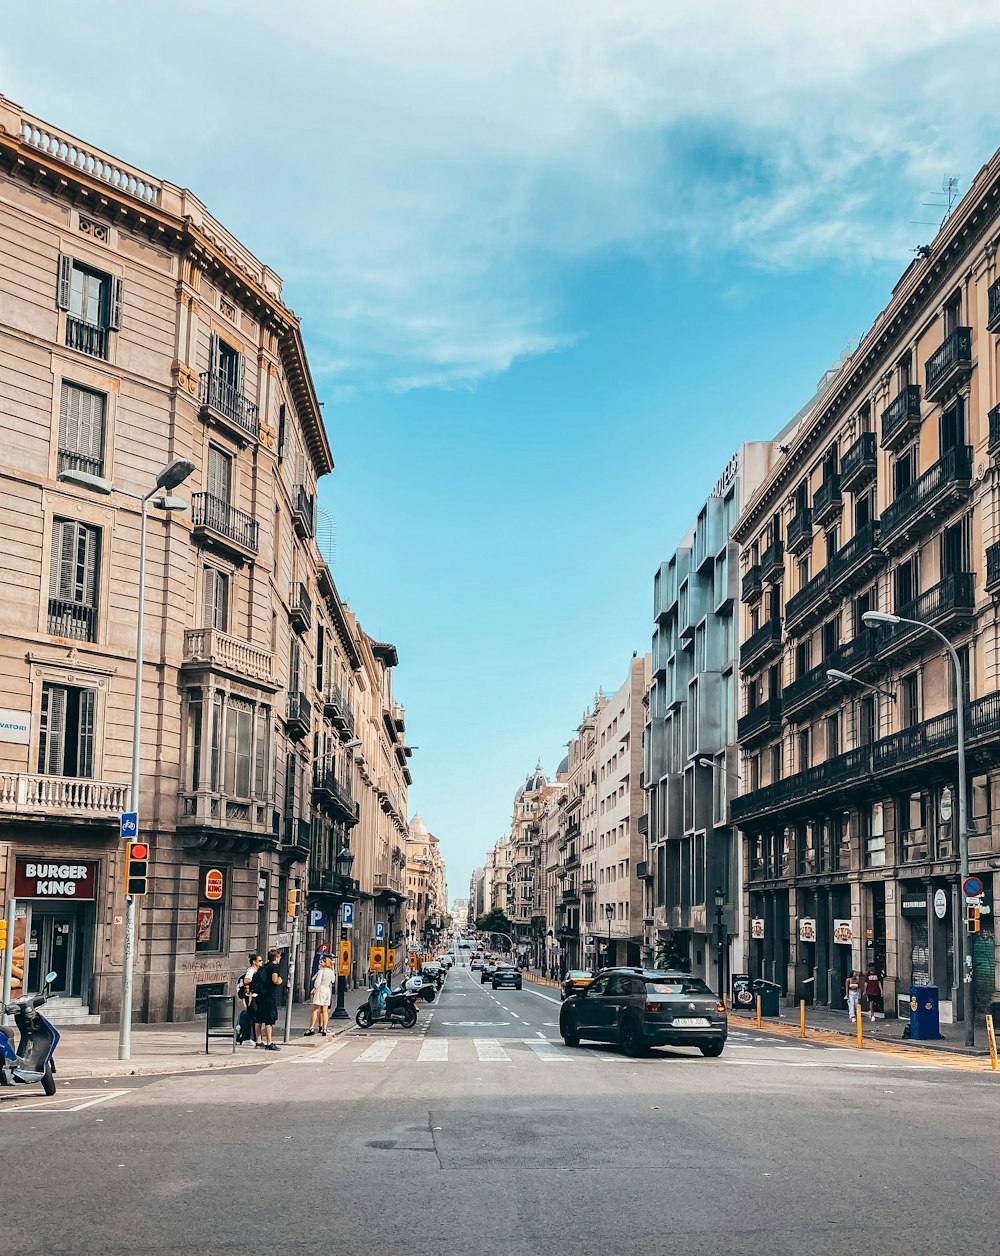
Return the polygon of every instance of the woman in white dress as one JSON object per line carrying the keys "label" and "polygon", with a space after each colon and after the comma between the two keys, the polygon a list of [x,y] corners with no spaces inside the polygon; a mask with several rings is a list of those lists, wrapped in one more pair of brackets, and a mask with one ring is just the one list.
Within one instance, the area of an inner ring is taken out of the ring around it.
{"label": "woman in white dress", "polygon": [[327,1036],[329,1012],[336,980],[336,974],[332,957],[326,955],[322,960],[313,979],[312,988],[312,1008],[309,1028],[305,1032],[305,1036],[311,1036],[318,1031],[321,1036]]}

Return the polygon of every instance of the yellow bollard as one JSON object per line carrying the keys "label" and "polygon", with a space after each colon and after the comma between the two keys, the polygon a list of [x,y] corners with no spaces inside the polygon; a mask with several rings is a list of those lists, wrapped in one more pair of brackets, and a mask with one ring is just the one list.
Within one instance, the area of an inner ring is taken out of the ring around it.
{"label": "yellow bollard", "polygon": [[762,1026],[762,1008],[761,997],[758,993],[756,997],[756,1025],[759,1030]]}
{"label": "yellow bollard", "polygon": [[800,1001],[800,1036],[805,1039],[806,1036],[806,1002],[804,999]]}
{"label": "yellow bollard", "polygon": [[996,1040],[992,1015],[987,1015],[986,1020],[987,1033],[990,1052],[991,1063],[991,1067],[995,1072],[998,1067],[998,1061]]}
{"label": "yellow bollard", "polygon": [[863,1017],[861,1011],[860,1002],[856,1009],[857,1043],[859,1049],[863,1048]]}

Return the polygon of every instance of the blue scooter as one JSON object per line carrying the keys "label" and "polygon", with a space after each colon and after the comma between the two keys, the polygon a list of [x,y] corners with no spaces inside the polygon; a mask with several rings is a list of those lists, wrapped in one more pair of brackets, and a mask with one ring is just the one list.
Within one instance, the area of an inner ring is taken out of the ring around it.
{"label": "blue scooter", "polygon": [[[7,1031],[0,1027],[0,1086],[40,1082],[46,1096],[52,1096],[56,1092],[54,1051],[60,1039],[59,1031],[36,1010],[51,997],[46,991],[33,996],[23,996],[2,1008],[3,1012],[13,1015],[20,1037],[16,1052]],[[46,989],[58,974],[51,971],[46,977]]]}

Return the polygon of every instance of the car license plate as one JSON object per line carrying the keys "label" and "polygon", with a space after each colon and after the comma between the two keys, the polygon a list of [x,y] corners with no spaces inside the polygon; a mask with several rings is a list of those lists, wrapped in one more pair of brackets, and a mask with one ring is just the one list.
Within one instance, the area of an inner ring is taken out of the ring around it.
{"label": "car license plate", "polygon": [[708,1019],[704,1017],[686,1017],[684,1018],[674,1018],[673,1022],[673,1026],[678,1027],[708,1027],[710,1023]]}

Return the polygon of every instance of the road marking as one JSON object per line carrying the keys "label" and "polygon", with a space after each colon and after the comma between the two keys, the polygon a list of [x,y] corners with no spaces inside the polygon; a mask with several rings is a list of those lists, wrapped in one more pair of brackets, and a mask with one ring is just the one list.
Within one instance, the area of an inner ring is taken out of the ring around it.
{"label": "road marking", "polygon": [[448,1062],[449,1039],[426,1039],[422,1044],[417,1058],[419,1062]]}
{"label": "road marking", "polygon": [[536,996],[557,1004],[561,1004],[562,1000],[542,993],[538,991],[530,990],[529,992]]}
{"label": "road marking", "polygon": [[558,1049],[555,1045],[547,1040],[526,1039],[522,1042],[531,1049],[539,1059],[549,1061],[567,1061],[571,1058],[563,1051]]}
{"label": "road marking", "polygon": [[[48,1098],[27,1104],[15,1104],[8,1109],[12,1112],[35,1112],[74,1113],[127,1094],[128,1090],[104,1091],[98,1092],[85,1090],[63,1095],[57,1098]],[[82,1095],[96,1096],[80,1102],[74,1102]]]}
{"label": "road marking", "polygon": [[496,1039],[473,1039],[474,1044],[478,1059],[482,1062],[511,1062],[511,1058]]}
{"label": "road marking", "polygon": [[339,1040],[307,1055],[294,1057],[283,1062],[295,1064],[320,1064],[337,1052],[348,1045],[347,1039],[339,1039]]}
{"label": "road marking", "polygon": [[383,1041],[372,1044],[356,1058],[360,1062],[382,1062],[386,1061],[397,1045],[397,1041]]}

